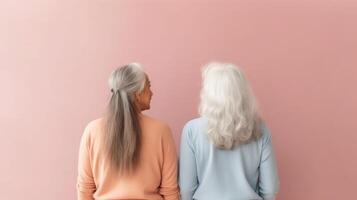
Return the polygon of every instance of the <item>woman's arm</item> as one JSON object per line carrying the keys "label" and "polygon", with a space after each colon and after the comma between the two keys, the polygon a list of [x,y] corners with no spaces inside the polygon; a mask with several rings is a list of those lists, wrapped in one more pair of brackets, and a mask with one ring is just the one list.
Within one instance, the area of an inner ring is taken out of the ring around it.
{"label": "woman's arm", "polygon": [[181,192],[181,196],[182,200],[192,200],[195,191],[198,185],[198,181],[196,169],[196,162],[194,150],[190,139],[191,131],[191,130],[188,123],[184,128],[181,137],[180,153],[179,166],[179,183]]}
{"label": "woman's arm", "polygon": [[92,168],[90,163],[89,148],[89,140],[90,132],[88,126],[87,126],[82,136],[80,144],[79,155],[78,168],[77,189],[77,194],[78,200],[94,200],[94,199],[93,195],[96,190],[96,188],[92,173]]}
{"label": "woman's arm", "polygon": [[261,161],[259,171],[260,172],[259,179],[259,191],[260,195],[265,199],[263,200],[275,200],[275,197],[279,190],[279,181],[276,163],[275,156],[272,143],[271,135],[269,130],[265,125],[263,129],[262,144],[262,150]]}
{"label": "woman's arm", "polygon": [[161,184],[159,189],[159,193],[163,196],[165,200],[178,200],[179,198],[179,191],[177,181],[177,155],[175,147],[175,144],[170,130],[168,126],[162,138],[163,158],[162,175]]}

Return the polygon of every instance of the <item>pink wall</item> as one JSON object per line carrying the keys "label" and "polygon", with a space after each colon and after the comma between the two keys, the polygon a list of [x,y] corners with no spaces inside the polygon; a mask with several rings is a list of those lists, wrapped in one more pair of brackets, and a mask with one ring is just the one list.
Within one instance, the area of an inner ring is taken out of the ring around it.
{"label": "pink wall", "polygon": [[152,80],[154,95],[152,109],[149,114],[170,122],[178,144],[181,128],[186,121],[196,116],[200,78],[200,67],[211,60],[232,62],[242,66],[247,73],[273,135],[281,180],[280,200],[321,200],[354,199],[357,174],[356,116],[357,112],[356,76],[357,72],[357,2],[346,0],[333,1],[327,0],[284,0],[188,1],[163,1],[105,0],[79,1],[29,0],[23,1],[3,0],[0,4],[0,121],[1,125],[0,142],[0,199],[21,200],[25,199],[62,200],[75,199],[76,164],[79,139],[86,122],[101,116],[109,96],[106,81],[111,70],[122,64],[134,61],[141,62],[146,68]]}

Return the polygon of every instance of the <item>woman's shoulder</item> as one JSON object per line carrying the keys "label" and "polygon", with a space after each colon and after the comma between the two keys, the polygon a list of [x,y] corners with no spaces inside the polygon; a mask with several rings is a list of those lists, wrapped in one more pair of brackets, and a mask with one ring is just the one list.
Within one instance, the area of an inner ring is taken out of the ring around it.
{"label": "woman's shoulder", "polygon": [[99,118],[94,120],[93,120],[88,123],[87,124],[85,128],[84,134],[90,135],[91,136],[96,135],[94,134],[102,130],[103,129],[104,119],[105,118]]}
{"label": "woman's shoulder", "polygon": [[200,130],[204,124],[205,123],[207,122],[207,119],[203,117],[198,117],[194,118],[186,122],[186,124],[184,126],[184,130]]}
{"label": "woman's shoulder", "polygon": [[98,137],[98,135],[102,135],[100,133],[102,132],[103,128],[103,118],[100,118],[93,120],[88,123],[87,124],[84,129],[84,131],[81,137],[81,141],[84,143],[85,143],[90,146],[94,143],[93,142],[97,140],[96,137]]}
{"label": "woman's shoulder", "polygon": [[140,118],[141,118],[143,122],[152,124],[157,126],[161,126],[163,127],[168,126],[168,123],[164,121],[153,117],[145,114],[140,114]]}
{"label": "woman's shoulder", "polygon": [[272,136],[269,128],[266,122],[264,121],[262,121],[259,126],[261,134],[260,135],[259,141],[263,143],[263,144],[268,142],[270,141]]}
{"label": "woman's shoulder", "polygon": [[104,123],[104,118],[102,117],[100,118],[98,118],[91,121],[87,124],[86,129],[91,129],[89,130],[97,129],[102,127]]}
{"label": "woman's shoulder", "polygon": [[205,118],[201,117],[197,117],[197,118],[192,119],[186,122],[186,123],[183,128],[182,135],[182,137],[187,138],[191,138],[195,136],[199,132],[201,132],[204,126],[204,124],[207,120]]}
{"label": "woman's shoulder", "polygon": [[170,133],[171,135],[171,131],[170,127],[167,122],[158,119],[147,115],[141,114],[140,117],[142,127],[143,131],[147,131],[152,132],[152,131],[158,133],[165,134]]}

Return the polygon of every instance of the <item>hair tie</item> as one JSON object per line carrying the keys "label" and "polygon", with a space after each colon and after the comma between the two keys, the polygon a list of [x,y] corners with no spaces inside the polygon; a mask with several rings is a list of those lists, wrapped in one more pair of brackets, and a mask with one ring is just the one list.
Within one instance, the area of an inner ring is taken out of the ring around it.
{"label": "hair tie", "polygon": [[115,93],[120,93],[124,90],[121,89],[118,89],[114,91],[114,89],[109,90],[114,94]]}

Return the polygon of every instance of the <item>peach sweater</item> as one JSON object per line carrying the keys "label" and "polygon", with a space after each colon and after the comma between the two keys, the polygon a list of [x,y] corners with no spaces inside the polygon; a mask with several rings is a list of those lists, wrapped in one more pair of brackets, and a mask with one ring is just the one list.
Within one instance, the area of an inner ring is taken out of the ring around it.
{"label": "peach sweater", "polygon": [[87,126],[82,136],[79,153],[77,188],[78,200],[91,200],[95,199],[106,200],[138,199],[157,200],[179,200],[179,190],[177,184],[177,156],[175,147],[169,127],[164,123],[144,115],[140,113],[140,122],[142,130],[142,142],[141,155],[137,170],[131,175],[119,175],[110,169],[108,160],[104,153],[102,144],[103,138],[103,119],[98,119],[91,122]]}

